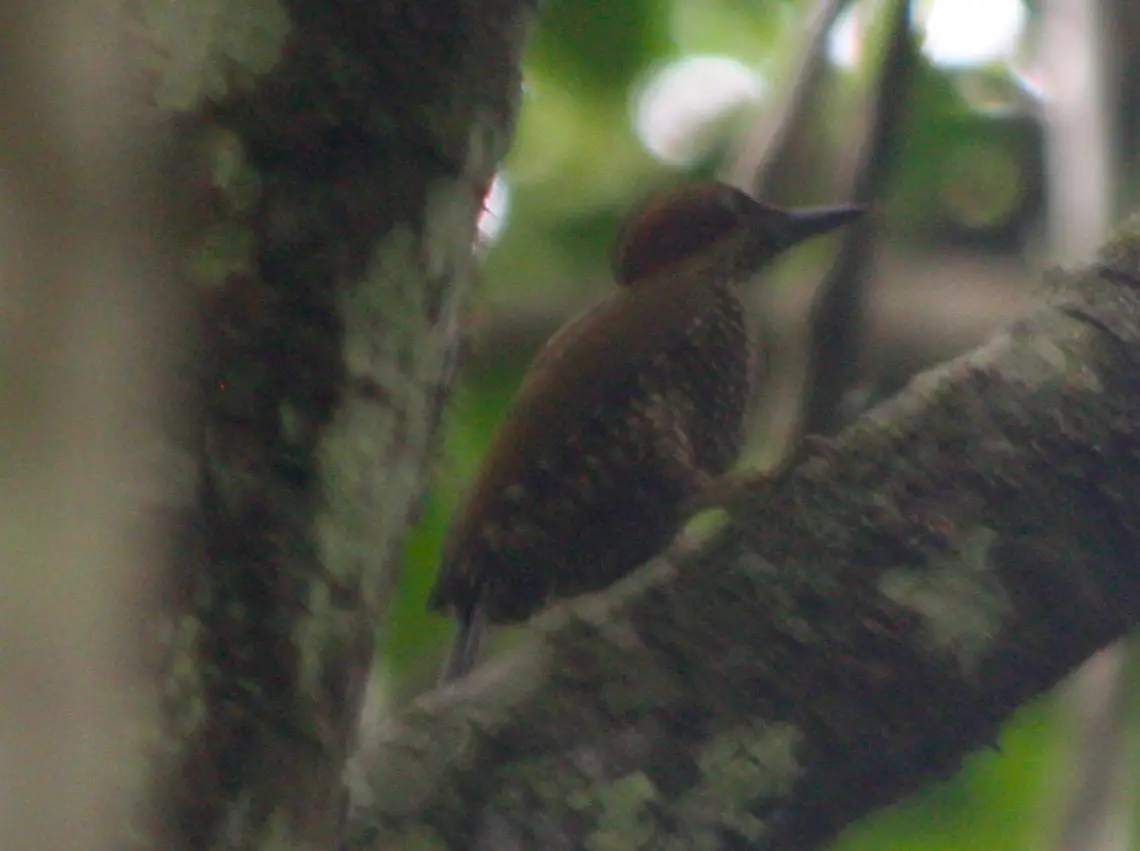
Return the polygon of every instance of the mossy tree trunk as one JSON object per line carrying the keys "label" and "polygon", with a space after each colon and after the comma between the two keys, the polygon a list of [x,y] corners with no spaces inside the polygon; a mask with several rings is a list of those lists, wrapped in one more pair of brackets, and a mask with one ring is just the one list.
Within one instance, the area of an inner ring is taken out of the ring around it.
{"label": "mossy tree trunk", "polygon": [[181,526],[170,665],[164,691],[165,742],[157,759],[170,832],[159,840],[192,848],[335,847],[347,803],[342,778],[400,560],[403,538],[417,511],[455,365],[459,313],[471,284],[475,225],[487,188],[509,143],[520,85],[519,66],[530,10],[521,0],[161,0],[128,5],[140,49],[155,60],[146,80],[161,118],[177,131],[171,141],[187,201],[180,270],[192,287],[199,310],[199,341],[187,377],[199,418],[187,451],[195,460],[195,496]]}

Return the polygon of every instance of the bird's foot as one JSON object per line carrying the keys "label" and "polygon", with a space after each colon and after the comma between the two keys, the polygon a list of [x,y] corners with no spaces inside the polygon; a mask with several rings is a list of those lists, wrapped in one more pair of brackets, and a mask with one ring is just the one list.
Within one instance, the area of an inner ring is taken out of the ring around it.
{"label": "bird's foot", "polygon": [[781,470],[767,471],[746,470],[708,478],[702,482],[698,490],[686,505],[685,515],[690,517],[700,512],[719,507],[724,507],[739,500],[755,496],[771,489],[780,479]]}
{"label": "bird's foot", "polygon": [[829,462],[838,452],[837,444],[833,439],[817,435],[807,435],[802,438],[796,451],[786,456],[782,462],[770,469],[737,471],[714,477],[706,477],[699,483],[698,490],[686,505],[686,516],[690,517],[700,512],[714,508],[726,506],[734,502],[756,496],[772,490],[784,477],[789,469],[810,458],[820,457]]}
{"label": "bird's foot", "polygon": [[796,464],[814,458],[820,458],[826,462],[831,462],[839,455],[839,446],[835,438],[816,434],[810,434],[804,436],[801,440],[792,462]]}

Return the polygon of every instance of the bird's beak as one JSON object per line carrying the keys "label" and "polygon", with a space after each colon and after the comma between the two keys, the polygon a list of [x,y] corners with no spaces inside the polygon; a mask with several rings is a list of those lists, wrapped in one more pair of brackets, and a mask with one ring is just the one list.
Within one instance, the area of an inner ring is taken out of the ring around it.
{"label": "bird's beak", "polygon": [[808,239],[827,232],[858,219],[868,211],[868,207],[861,205],[812,208],[786,211],[789,225],[788,236],[788,245],[793,245]]}

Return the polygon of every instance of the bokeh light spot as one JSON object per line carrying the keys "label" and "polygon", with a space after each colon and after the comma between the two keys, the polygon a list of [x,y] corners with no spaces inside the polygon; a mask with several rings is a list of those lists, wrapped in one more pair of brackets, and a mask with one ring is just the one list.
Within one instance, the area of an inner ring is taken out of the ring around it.
{"label": "bokeh light spot", "polygon": [[[922,33],[922,50],[933,64],[945,67],[968,67],[1009,60],[1017,49],[1026,29],[1027,11],[1023,0],[913,0],[916,24]],[[843,13],[830,32],[828,50],[830,60],[839,67],[850,69],[858,65],[863,55],[869,30],[875,19],[865,3],[852,5]]]}
{"label": "bokeh light spot", "polygon": [[483,209],[477,220],[478,235],[480,244],[485,247],[493,245],[500,237],[505,227],[510,209],[511,195],[510,185],[504,171],[498,171],[483,201]]}
{"label": "bokeh light spot", "polygon": [[723,119],[741,107],[759,101],[764,89],[764,79],[755,71],[737,60],[721,56],[698,56],[684,59],[662,67],[636,92],[634,105],[636,132],[643,145],[658,159],[674,165],[683,165],[698,157],[710,141],[710,131]]}
{"label": "bokeh light spot", "polygon": [[922,50],[935,65],[958,67],[978,65],[1010,59],[1018,46],[1025,29],[1027,13],[1023,0],[929,0],[919,18],[924,35]]}

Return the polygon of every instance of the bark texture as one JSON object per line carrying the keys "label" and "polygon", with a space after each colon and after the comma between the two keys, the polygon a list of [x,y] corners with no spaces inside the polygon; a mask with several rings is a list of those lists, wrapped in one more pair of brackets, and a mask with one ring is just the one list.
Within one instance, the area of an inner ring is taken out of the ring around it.
{"label": "bark texture", "polygon": [[1105,251],[1103,265],[1064,278],[1036,314],[864,418],[701,546],[675,553],[603,595],[552,611],[529,644],[447,691],[428,696],[391,725],[363,767],[364,783],[348,816],[342,777],[403,539],[418,500],[458,344],[455,318],[471,276],[473,225],[513,121],[528,5],[520,0],[167,0],[131,4],[141,42],[160,58],[149,81],[159,110],[180,127],[176,157],[192,188],[183,268],[200,301],[201,341],[186,393],[202,413],[186,453],[196,470],[175,591],[159,778],[169,786],[174,819],[164,847],[273,848],[376,848],[792,849],[816,847],[853,819],[955,769],[964,754],[991,741],[998,723],[1092,652],[1130,629],[1140,612],[1140,587],[1132,560],[1140,534],[1132,497],[1140,487],[1139,252],[1131,230]]}
{"label": "bark texture", "polygon": [[198,471],[179,564],[159,776],[171,787],[172,829],[161,841],[193,848],[334,847],[346,806],[341,778],[401,554],[403,535],[417,510],[459,343],[456,318],[472,278],[474,230],[482,200],[510,138],[519,88],[519,61],[530,8],[520,0],[162,0],[131,5],[140,43],[158,59],[149,78],[159,111],[179,127],[176,159],[190,188],[184,270],[200,301],[200,345],[186,394],[201,410],[199,441],[186,448]]}
{"label": "bark texture", "polygon": [[872,411],[799,466],[770,493],[737,507],[725,528],[696,548],[676,552],[605,593],[558,608],[537,623],[531,641],[449,689],[427,696],[388,728],[369,765],[368,787],[350,821],[350,846],[359,849],[811,849],[854,820],[956,770],[965,755],[992,742],[1000,724],[1020,705],[1049,688],[1093,652],[1129,631],[1140,617],[1140,516],[1134,503],[1140,479],[1140,224],[1133,220],[1103,251],[1100,264],[1052,280],[1038,310],[980,349],[916,380],[902,395]]}

